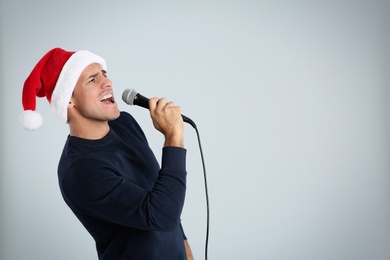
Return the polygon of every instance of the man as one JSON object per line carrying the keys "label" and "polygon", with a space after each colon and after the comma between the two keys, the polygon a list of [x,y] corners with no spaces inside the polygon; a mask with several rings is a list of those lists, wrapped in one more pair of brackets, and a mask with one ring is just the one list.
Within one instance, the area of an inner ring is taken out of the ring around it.
{"label": "man", "polygon": [[183,140],[184,127],[179,107],[163,98],[152,98],[149,102],[150,113],[154,127],[164,135],[165,139],[162,155],[161,168],[148,145],[146,138],[140,127],[130,114],[119,111],[113,93],[112,82],[107,78],[105,60],[89,51],[68,52],[59,48],[55,48],[48,52],[37,64],[25,82],[22,101],[25,110],[19,118],[19,122],[25,129],[32,130],[39,128],[42,123],[42,117],[35,110],[35,96],[47,98],[55,115],[69,124],[70,133],[65,144],[58,168],[59,184],[64,200],[95,240],[99,259],[115,260],[120,259],[194,259],[181,226],[180,219],[185,197],[186,185],[186,170],[185,165],[186,153]]}

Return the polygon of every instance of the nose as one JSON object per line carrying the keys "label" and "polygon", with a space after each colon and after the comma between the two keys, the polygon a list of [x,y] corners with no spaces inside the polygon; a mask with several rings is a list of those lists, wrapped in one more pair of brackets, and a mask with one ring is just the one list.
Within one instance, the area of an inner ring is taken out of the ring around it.
{"label": "nose", "polygon": [[112,81],[110,79],[106,78],[105,78],[104,82],[103,80],[102,88],[112,88]]}

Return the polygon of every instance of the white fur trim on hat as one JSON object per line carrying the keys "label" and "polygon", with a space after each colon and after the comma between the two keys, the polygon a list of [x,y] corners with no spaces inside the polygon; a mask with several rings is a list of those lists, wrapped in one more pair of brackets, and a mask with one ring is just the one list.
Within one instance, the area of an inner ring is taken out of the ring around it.
{"label": "white fur trim on hat", "polygon": [[85,50],[81,50],[74,53],[67,61],[64,65],[62,69],[52,94],[51,103],[51,110],[59,119],[65,123],[68,121],[67,115],[67,111],[68,105],[74,89],[81,74],[84,69],[89,65],[93,63],[99,63],[105,71],[107,67],[105,60],[99,56],[95,54]]}

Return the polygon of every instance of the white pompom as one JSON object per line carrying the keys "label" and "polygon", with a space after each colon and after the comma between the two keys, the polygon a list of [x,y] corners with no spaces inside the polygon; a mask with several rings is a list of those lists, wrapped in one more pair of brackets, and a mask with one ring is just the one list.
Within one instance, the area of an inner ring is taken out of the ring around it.
{"label": "white pompom", "polygon": [[32,131],[37,129],[40,128],[43,122],[43,118],[42,118],[41,114],[35,111],[29,110],[25,110],[27,111],[22,112],[19,117],[19,123],[24,129]]}

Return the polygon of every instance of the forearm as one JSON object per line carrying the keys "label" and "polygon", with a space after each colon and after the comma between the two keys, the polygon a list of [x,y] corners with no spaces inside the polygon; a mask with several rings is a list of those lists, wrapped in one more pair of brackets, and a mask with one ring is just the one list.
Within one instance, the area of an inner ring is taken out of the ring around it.
{"label": "forearm", "polygon": [[189,244],[187,240],[184,240],[185,250],[186,250],[187,260],[194,260],[194,258]]}

